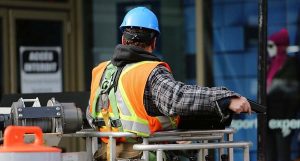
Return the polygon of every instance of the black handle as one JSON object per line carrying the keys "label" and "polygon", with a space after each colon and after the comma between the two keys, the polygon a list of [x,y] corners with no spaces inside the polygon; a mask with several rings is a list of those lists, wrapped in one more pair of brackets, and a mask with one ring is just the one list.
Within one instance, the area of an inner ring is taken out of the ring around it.
{"label": "black handle", "polygon": [[250,104],[251,108],[251,109],[257,113],[265,113],[266,111],[266,106],[264,106],[260,104],[259,104],[254,101],[247,99]]}

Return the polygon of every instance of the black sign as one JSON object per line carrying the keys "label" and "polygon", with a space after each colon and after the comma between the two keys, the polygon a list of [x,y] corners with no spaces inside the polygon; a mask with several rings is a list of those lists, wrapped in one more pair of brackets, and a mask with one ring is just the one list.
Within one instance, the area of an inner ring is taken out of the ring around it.
{"label": "black sign", "polygon": [[25,50],[22,57],[23,61],[23,69],[25,73],[55,73],[58,71],[59,67],[59,55],[57,51],[55,50]]}

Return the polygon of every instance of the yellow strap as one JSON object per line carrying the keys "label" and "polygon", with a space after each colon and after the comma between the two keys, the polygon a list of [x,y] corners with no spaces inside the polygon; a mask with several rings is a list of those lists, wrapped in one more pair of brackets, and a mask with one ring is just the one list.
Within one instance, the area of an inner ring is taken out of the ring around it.
{"label": "yellow strap", "polygon": [[[107,109],[102,109],[101,112],[105,123],[105,127],[106,126],[108,131],[110,132],[112,131],[111,126],[109,119],[109,113]],[[107,160],[110,160],[110,140],[109,140],[107,145],[106,148]]]}
{"label": "yellow strap", "polygon": [[105,125],[110,133],[111,130],[112,132],[111,128],[111,125],[109,119],[109,113],[107,109],[102,109],[101,111],[105,124]]}

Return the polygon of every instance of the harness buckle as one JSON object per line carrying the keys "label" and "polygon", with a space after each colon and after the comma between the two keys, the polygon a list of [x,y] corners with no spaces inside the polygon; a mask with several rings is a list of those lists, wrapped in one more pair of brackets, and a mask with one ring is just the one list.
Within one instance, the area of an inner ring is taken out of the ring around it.
{"label": "harness buckle", "polygon": [[105,125],[105,123],[103,119],[95,119],[97,120],[93,120],[93,124],[98,127],[106,126]]}
{"label": "harness buckle", "polygon": [[120,120],[121,119],[117,119],[113,120],[111,118],[110,123],[111,121],[111,126],[117,128],[117,127],[121,127],[122,125],[122,124]]}

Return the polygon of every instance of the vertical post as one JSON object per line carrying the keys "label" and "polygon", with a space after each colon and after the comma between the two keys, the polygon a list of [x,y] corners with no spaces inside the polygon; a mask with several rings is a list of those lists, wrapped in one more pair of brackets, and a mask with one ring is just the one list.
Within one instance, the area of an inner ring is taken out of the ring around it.
{"label": "vertical post", "polygon": [[[229,161],[234,161],[234,149],[233,148],[229,148]],[[228,140],[229,142],[233,142],[233,133],[229,133],[231,134],[228,134]]]}
{"label": "vertical post", "polygon": [[163,161],[163,150],[159,149],[158,149],[156,153],[157,157],[157,161]]}
{"label": "vertical post", "polygon": [[111,136],[109,138],[109,142],[110,146],[109,149],[110,153],[110,157],[109,161],[115,161],[116,159],[116,139]]}
{"label": "vertical post", "polygon": [[91,145],[92,149],[91,148],[92,152],[92,155],[95,154],[95,153],[98,149],[98,137],[92,137],[91,140],[92,141]]}
{"label": "vertical post", "polygon": [[205,69],[204,62],[205,58],[204,49],[204,23],[204,15],[203,6],[204,0],[195,0],[195,6],[196,28],[196,63],[196,76],[197,84],[204,85],[205,83],[205,74],[204,67]]}
{"label": "vertical post", "polygon": [[[266,65],[267,59],[266,60],[267,53],[266,55],[267,48],[266,50],[267,42],[267,0],[258,0],[258,53],[258,94],[257,98],[259,103],[263,105],[266,105]],[[266,160],[265,155],[266,143],[265,139],[267,138],[265,137],[266,131],[266,115],[264,114],[258,114],[257,120],[258,120],[257,140],[258,142],[258,155],[257,157],[258,161],[264,161]]]}
{"label": "vertical post", "polygon": [[[219,148],[218,153],[218,159],[220,160],[221,159],[221,155],[224,154],[225,154],[225,152],[224,148]],[[225,139],[226,141],[225,135],[227,134],[223,134],[221,140],[221,142],[226,142]]]}
{"label": "vertical post", "polygon": [[244,155],[244,161],[250,161],[249,150],[249,146],[245,146],[244,148],[244,152],[243,157]]}
{"label": "vertical post", "polygon": [[92,138],[91,137],[87,137],[85,138],[86,144],[87,157],[87,161],[92,161],[93,159],[93,155],[94,153],[92,151]]}
{"label": "vertical post", "polygon": [[[149,161],[149,151],[143,151],[143,158],[145,161]],[[143,138],[143,143],[144,145],[148,145],[149,143],[148,138]]]}

